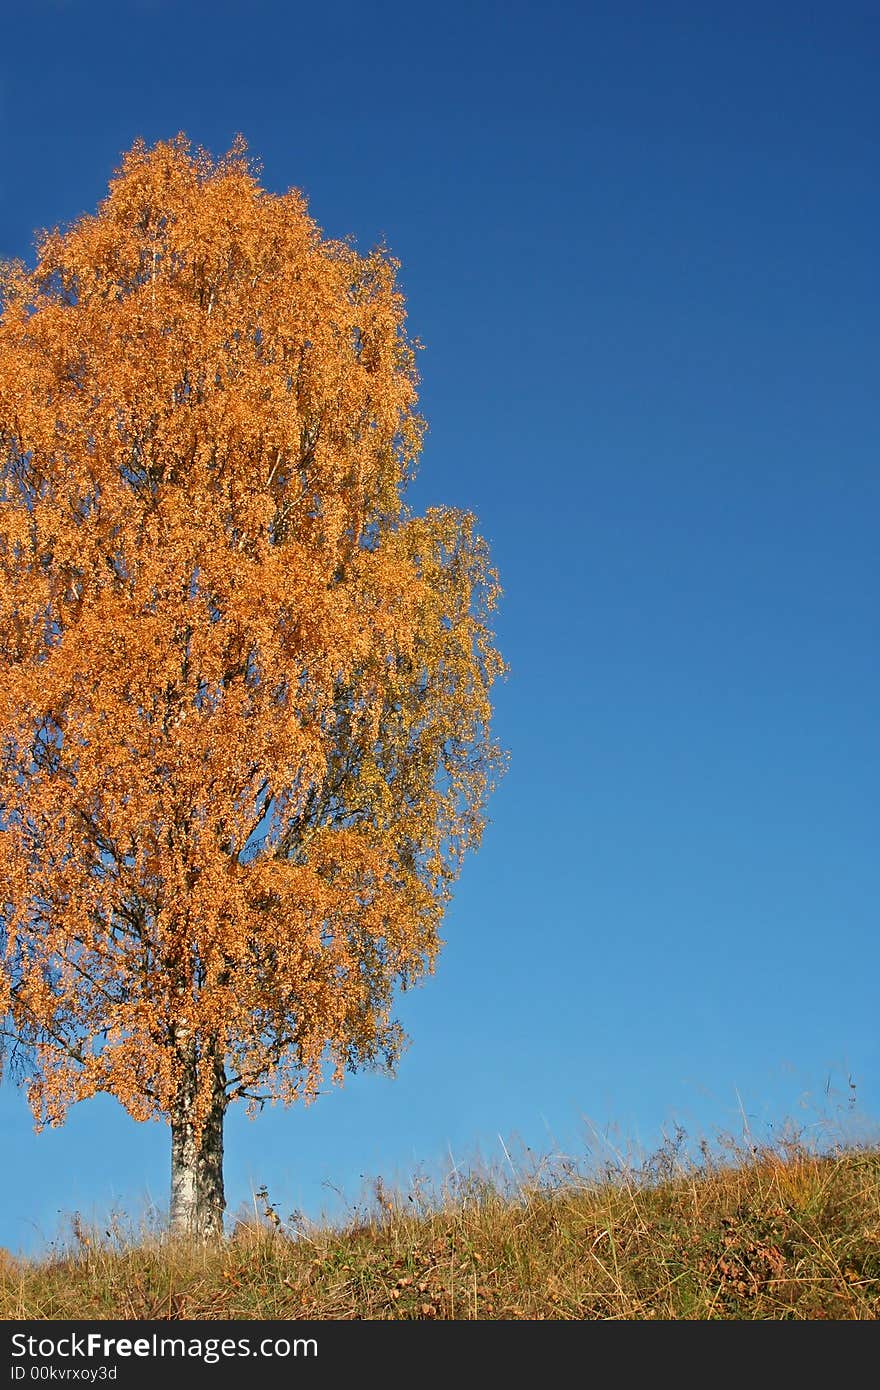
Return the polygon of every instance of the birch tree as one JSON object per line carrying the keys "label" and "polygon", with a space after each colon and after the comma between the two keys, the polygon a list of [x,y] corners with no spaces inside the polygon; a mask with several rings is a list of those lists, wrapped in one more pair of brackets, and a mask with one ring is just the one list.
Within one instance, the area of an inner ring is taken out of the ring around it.
{"label": "birch tree", "polygon": [[395,1066],[404,1038],[394,1016],[396,993],[431,971],[440,946],[439,927],[465,853],[478,844],[502,757],[490,731],[490,687],[504,668],[490,626],[499,583],[472,515],[448,507],[413,516],[403,500],[422,443],[414,355],[395,263],[383,249],[363,255],[322,235],[299,192],[267,193],[241,141],[217,160],[180,138],[148,148],[139,142],[125,157],[96,213],[38,240],[34,266],[5,264],[0,292],[0,1004],[6,1050],[24,1072],[37,1125],[61,1125],[71,1104],[108,1092],[139,1122],[158,1117],[171,1126],[171,1227],[202,1239],[223,1232],[223,1120],[231,1103],[310,1100],[323,1079],[363,1065]]}

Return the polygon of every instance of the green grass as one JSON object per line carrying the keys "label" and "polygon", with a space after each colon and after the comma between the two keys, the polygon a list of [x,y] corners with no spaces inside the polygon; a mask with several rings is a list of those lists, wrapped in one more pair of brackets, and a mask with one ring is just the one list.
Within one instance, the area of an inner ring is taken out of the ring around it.
{"label": "green grass", "polygon": [[820,1154],[795,1141],[771,1148],[729,1144],[721,1156],[682,1157],[681,1135],[640,1167],[610,1166],[590,1178],[561,1163],[547,1165],[513,1183],[479,1173],[459,1178],[437,1198],[416,1189],[395,1196],[377,1182],[371,1205],[342,1227],[286,1229],[264,1194],[263,1209],[214,1246],[194,1248],[155,1234],[132,1239],[117,1229],[87,1232],[75,1217],[70,1238],[39,1259],[0,1258],[0,1319],[16,1319],[697,1319],[876,1319],[880,1310],[880,1149],[841,1147]]}

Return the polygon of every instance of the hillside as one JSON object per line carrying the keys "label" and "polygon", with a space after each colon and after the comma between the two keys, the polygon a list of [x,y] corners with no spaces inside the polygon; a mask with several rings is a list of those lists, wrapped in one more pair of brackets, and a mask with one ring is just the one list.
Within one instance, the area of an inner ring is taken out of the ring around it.
{"label": "hillside", "polygon": [[876,1319],[880,1311],[880,1150],[847,1148],[819,1154],[793,1143],[780,1151],[739,1149],[723,1160],[705,1155],[698,1163],[683,1160],[673,1144],[636,1171],[608,1170],[589,1180],[561,1169],[510,1188],[482,1175],[459,1180],[454,1196],[429,1203],[417,1193],[392,1197],[378,1182],[371,1210],[346,1226],[288,1231],[266,1197],[259,1219],[240,1220],[224,1242],[198,1250],[154,1236],[134,1241],[115,1230],[90,1233],[74,1218],[71,1239],[38,1260],[0,1260],[0,1319],[169,1319]]}

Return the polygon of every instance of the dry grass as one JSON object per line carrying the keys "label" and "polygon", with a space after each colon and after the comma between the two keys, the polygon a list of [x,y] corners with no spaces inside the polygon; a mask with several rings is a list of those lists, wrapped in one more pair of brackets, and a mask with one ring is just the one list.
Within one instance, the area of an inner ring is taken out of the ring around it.
{"label": "dry grass", "polygon": [[876,1319],[880,1313],[880,1149],[843,1148],[819,1154],[794,1141],[772,1149],[728,1146],[723,1157],[684,1158],[681,1133],[638,1169],[610,1166],[590,1179],[564,1164],[549,1165],[512,1185],[488,1176],[459,1177],[436,1200],[417,1190],[391,1196],[379,1181],[370,1207],[344,1228],[287,1229],[266,1198],[260,1219],[239,1222],[227,1240],[209,1248],[191,1248],[154,1235],[134,1241],[117,1230],[88,1233],[75,1218],[70,1239],[39,1260],[0,1259],[0,1319],[162,1319]]}

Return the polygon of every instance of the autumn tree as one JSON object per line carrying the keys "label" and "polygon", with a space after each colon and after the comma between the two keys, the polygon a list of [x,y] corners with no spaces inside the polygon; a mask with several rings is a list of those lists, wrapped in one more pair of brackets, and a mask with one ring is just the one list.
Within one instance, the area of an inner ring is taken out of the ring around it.
{"label": "autumn tree", "polygon": [[4,266],[0,323],[0,1012],[7,1049],[24,1070],[37,1125],[62,1123],[69,1105],[105,1091],[136,1119],[163,1118],[171,1125],[171,1228],[203,1237],[223,1231],[223,1119],[230,1103],[312,1098],[324,1073],[396,1062],[403,1037],[393,1014],[396,992],[430,971],[440,945],[438,928],[464,853],[478,843],[500,756],[490,732],[490,686],[503,667],[488,624],[498,585],[472,515],[444,508],[413,516],[402,501],[421,443],[414,358],[393,259],[323,238],[298,191],[275,196],[262,189],[242,142],[216,161],[181,138],[128,152],[96,213],[38,240],[35,266]]}

